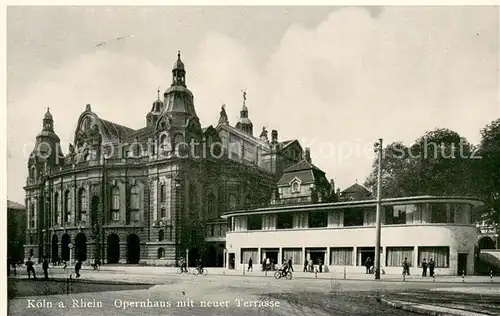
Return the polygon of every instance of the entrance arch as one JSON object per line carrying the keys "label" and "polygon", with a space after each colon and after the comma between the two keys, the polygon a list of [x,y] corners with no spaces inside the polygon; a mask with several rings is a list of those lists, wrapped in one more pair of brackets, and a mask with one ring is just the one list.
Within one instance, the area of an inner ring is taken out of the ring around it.
{"label": "entrance arch", "polygon": [[69,261],[70,255],[70,250],[68,246],[70,242],[70,238],[69,234],[64,234],[61,239],[61,259],[65,261]]}
{"label": "entrance arch", "polygon": [[140,239],[137,235],[133,234],[131,234],[127,236],[127,263],[131,264],[135,264],[139,263],[140,257]]}
{"label": "entrance arch", "polygon": [[495,243],[491,237],[483,237],[479,239],[478,244],[479,249],[495,249]]}
{"label": "entrance arch", "polygon": [[84,233],[78,233],[75,238],[75,259],[80,261],[84,261],[87,260],[87,243],[86,245],[87,239]]}
{"label": "entrance arch", "polygon": [[118,263],[119,261],[120,253],[120,249],[119,236],[116,234],[109,234],[107,238],[107,263]]}
{"label": "entrance arch", "polygon": [[52,248],[51,252],[52,262],[56,262],[59,256],[58,249],[58,239],[57,235],[53,235],[52,238]]}

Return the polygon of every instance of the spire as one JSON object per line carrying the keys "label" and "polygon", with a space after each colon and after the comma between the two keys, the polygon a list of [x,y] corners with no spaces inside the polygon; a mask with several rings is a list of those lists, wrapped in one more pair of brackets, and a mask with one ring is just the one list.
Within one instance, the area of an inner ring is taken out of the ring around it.
{"label": "spire", "polygon": [[159,101],[160,99],[160,88],[158,85],[157,92],[157,97]]}
{"label": "spire", "polygon": [[53,126],[53,117],[51,113],[50,114],[50,109],[51,108],[47,107],[47,111],[44,116],[43,121],[43,130],[45,131],[49,131],[53,132],[54,131]]}
{"label": "spire", "polygon": [[246,105],[247,98],[247,94],[246,89],[242,89],[243,103],[242,109],[240,112],[240,117],[239,121],[236,125],[236,128],[241,130],[246,133],[250,135],[253,135],[253,125],[249,118],[248,117],[248,109]]}
{"label": "spire", "polygon": [[173,78],[172,82],[172,86],[181,86],[186,87],[185,78],[185,67],[181,59],[181,55],[179,50],[177,56],[177,58],[176,62],[175,62],[172,70]]}

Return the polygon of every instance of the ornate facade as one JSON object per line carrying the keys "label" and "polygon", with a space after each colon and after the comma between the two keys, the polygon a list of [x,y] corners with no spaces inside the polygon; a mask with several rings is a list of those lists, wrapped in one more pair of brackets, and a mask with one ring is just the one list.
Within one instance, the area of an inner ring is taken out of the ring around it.
{"label": "ornate facade", "polygon": [[206,265],[222,266],[224,261],[226,220],[220,218],[221,214],[230,210],[267,205],[278,191],[277,184],[285,169],[302,160],[303,150],[297,140],[278,141],[278,133],[273,129],[270,140],[264,127],[259,137],[253,137],[253,125],[249,118],[245,91],[239,121],[233,128],[230,124],[223,105],[217,125],[203,128],[195,110],[193,93],[187,88],[185,67],[179,55],[172,69],[172,85],[153,104],[146,116],[146,125],[140,129],[132,129],[101,118],[88,105],[77,121],[73,144],[64,154],[54,127],[54,119],[48,109],[43,119],[43,127],[28,162],[29,174],[25,188],[26,194],[27,220],[25,256],[39,259],[43,257],[66,260],[70,258],[89,261],[99,258],[108,263],[142,263],[162,265],[175,265],[188,249],[191,264],[198,257],[203,259]]}

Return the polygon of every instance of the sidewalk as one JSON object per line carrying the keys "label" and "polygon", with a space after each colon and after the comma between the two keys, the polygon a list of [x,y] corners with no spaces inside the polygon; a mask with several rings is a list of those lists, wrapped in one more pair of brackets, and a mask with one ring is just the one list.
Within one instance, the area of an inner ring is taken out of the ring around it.
{"label": "sidewalk", "polygon": [[[406,276],[404,280],[402,275],[397,275],[383,274],[380,281],[403,282],[433,282],[440,283],[444,282],[449,283],[500,283],[500,277],[478,276],[465,276],[463,279],[462,276],[440,276],[423,278],[417,275]],[[104,265],[100,267],[100,272],[123,273],[130,273],[151,275],[160,274],[178,274],[178,267],[161,267],[149,266],[127,265]],[[352,273],[344,275],[343,273],[324,272],[322,273],[314,273],[295,271],[292,276],[297,279],[303,278],[314,279],[356,280],[357,281],[363,280],[367,281],[375,279],[373,275],[361,273]],[[233,276],[260,277],[273,277],[276,271],[267,271],[269,272],[257,271],[250,272],[211,267],[206,267],[208,275]],[[49,267],[54,270],[62,270],[62,266]],[[91,266],[84,266],[82,270],[92,270]],[[73,271],[75,268],[67,266],[66,271]],[[193,267],[188,268],[192,272]],[[37,271],[42,269],[37,267]]]}

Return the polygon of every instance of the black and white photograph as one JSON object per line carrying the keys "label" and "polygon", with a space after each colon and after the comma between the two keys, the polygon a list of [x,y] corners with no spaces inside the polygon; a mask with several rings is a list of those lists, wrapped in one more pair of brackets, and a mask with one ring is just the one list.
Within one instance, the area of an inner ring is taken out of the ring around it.
{"label": "black and white photograph", "polygon": [[5,61],[5,112],[1,112],[5,154],[0,174],[5,182],[5,250],[2,254],[6,270],[3,312],[10,316],[177,315],[385,315],[500,315],[500,9],[494,5],[385,6],[381,5],[207,5],[177,5],[166,3],[155,5],[6,5]]}

